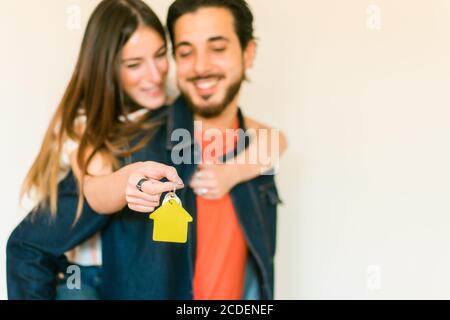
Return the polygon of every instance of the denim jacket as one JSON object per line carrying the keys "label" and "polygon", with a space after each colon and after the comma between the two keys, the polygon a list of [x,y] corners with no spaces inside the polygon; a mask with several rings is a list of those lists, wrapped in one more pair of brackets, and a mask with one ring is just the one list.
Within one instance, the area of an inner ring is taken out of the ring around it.
{"label": "denim jacket", "polygon": [[[187,244],[152,242],[153,224],[146,215],[138,214],[126,208],[114,215],[104,216],[96,214],[86,202],[80,219],[74,224],[77,192],[74,176],[71,172],[60,184],[58,199],[58,213],[54,217],[45,209],[26,217],[12,233],[7,243],[7,264],[8,298],[13,299],[53,299],[55,295],[56,274],[64,269],[68,263],[64,256],[65,252],[84,241],[97,232],[102,231],[102,263],[100,294],[102,299],[121,299],[190,300],[193,296],[192,289],[196,251],[196,196],[189,186],[176,192],[186,210],[195,218],[189,227]],[[245,237],[249,250],[243,299],[273,299],[274,281],[274,258],[276,246],[276,215],[279,199],[273,176],[260,176],[248,182],[237,185],[230,192],[237,216]],[[194,141],[173,141],[172,134],[176,129],[184,129],[193,137],[193,117],[184,100],[180,97],[174,104],[159,115],[164,121],[156,130],[147,146],[123,161],[123,165],[140,161],[154,161],[174,166],[182,180],[188,184],[197,169],[196,160],[199,156],[198,147]],[[172,163],[172,154],[182,155],[191,159],[190,163]],[[239,110],[240,127],[244,129],[243,116]]]}

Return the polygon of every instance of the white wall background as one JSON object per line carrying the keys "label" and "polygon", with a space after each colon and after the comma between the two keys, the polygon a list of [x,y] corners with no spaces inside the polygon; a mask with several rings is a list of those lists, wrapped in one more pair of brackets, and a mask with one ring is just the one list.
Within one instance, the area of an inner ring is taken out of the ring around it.
{"label": "white wall background", "polygon": [[[245,88],[242,105],[249,115],[283,129],[288,135],[291,147],[282,164],[278,181],[285,205],[280,210],[276,294],[278,299],[343,299],[450,298],[450,168],[450,153],[448,147],[450,108],[450,1],[364,0],[288,0],[268,1],[250,0],[256,19],[259,50],[256,65],[251,73],[252,83]],[[63,93],[76,59],[85,23],[98,1],[88,0],[0,0],[0,101],[2,115],[0,129],[1,160],[0,271],[0,298],[6,298],[5,249],[7,237],[24,214],[18,207],[18,194],[20,183],[37,152],[50,117]],[[81,10],[81,29],[67,28],[68,9],[73,4]],[[149,4],[164,18],[170,0],[149,0]],[[380,25],[372,13],[381,9]],[[376,5],[375,11],[366,11],[370,5]]]}

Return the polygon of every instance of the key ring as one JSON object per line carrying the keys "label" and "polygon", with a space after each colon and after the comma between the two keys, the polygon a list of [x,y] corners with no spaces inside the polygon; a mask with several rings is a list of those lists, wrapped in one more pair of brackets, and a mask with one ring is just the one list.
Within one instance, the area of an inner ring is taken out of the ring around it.
{"label": "key ring", "polygon": [[162,203],[162,205],[163,205],[172,200],[176,201],[180,206],[182,205],[181,201],[178,196],[177,196],[175,192],[176,192],[176,184],[174,184],[174,191],[172,192],[167,193]]}

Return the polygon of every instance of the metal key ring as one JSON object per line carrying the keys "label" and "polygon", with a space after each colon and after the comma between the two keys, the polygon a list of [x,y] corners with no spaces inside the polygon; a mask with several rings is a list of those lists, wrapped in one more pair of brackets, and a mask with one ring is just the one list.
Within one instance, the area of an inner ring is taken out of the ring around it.
{"label": "metal key ring", "polygon": [[179,204],[180,206],[182,205],[181,201],[178,197],[174,192],[170,192],[168,193],[167,193],[162,203],[162,205],[163,205],[172,200],[173,200]]}

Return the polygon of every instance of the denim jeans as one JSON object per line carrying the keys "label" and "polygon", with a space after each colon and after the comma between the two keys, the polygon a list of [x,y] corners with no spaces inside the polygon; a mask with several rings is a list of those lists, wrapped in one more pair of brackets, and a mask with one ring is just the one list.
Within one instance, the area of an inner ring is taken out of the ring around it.
{"label": "denim jeans", "polygon": [[70,275],[65,275],[64,278],[59,280],[57,284],[56,293],[56,300],[99,300],[99,287],[101,283],[100,273],[101,269],[100,267],[92,266],[89,267],[79,266],[80,270],[80,287],[71,289],[68,282]]}

